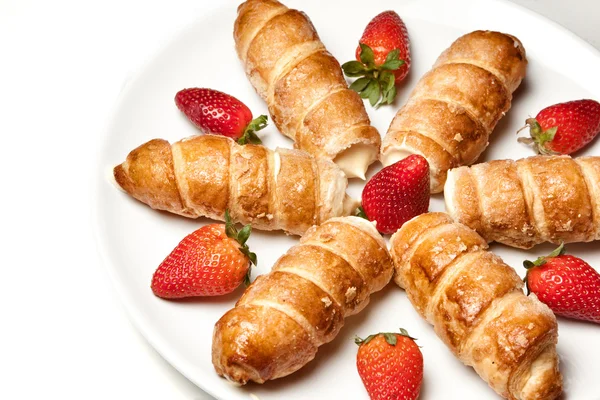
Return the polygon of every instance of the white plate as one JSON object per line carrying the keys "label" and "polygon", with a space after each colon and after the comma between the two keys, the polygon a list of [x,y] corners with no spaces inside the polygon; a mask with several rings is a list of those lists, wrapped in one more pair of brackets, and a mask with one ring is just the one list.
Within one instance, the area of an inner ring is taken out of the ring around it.
{"label": "white plate", "polygon": [[[494,392],[469,368],[457,361],[435,335],[431,327],[416,314],[402,290],[391,284],[383,291],[375,295],[365,311],[349,319],[337,338],[321,348],[315,360],[293,375],[262,385],[251,384],[243,388],[234,387],[216,375],[211,364],[211,337],[214,324],[241,294],[240,289],[230,296],[174,302],[157,299],[148,287],[154,269],[182,238],[208,220],[191,220],[154,211],[114,188],[106,176],[111,167],[123,161],[131,149],[155,137],[175,141],[197,132],[175,107],[173,99],[176,92],[185,87],[211,87],[231,94],[246,102],[255,115],[268,112],[266,106],[249,84],[235,53],[232,32],[238,2],[224,1],[217,10],[198,19],[163,48],[125,88],[106,133],[105,145],[101,152],[96,199],[96,232],[101,252],[115,284],[135,324],[154,347],[184,375],[215,397],[222,399],[249,399],[252,393],[263,399],[313,399],[368,398],[355,369],[356,346],[351,338],[404,327],[419,340],[425,360],[425,373],[421,399],[473,399],[496,398]],[[288,6],[305,11],[311,18],[327,48],[342,62],[352,59],[357,41],[370,18],[387,9],[394,9],[402,16],[409,30],[413,59],[412,70],[395,105],[375,111],[367,106],[374,125],[384,134],[399,105],[404,103],[411,89],[443,50],[460,35],[476,29],[498,30],[516,35],[524,44],[530,61],[527,77],[515,96],[512,109],[499,124],[481,161],[502,158],[518,158],[532,154],[531,150],[516,142],[515,132],[529,115],[534,115],[543,107],[556,102],[589,97],[600,99],[600,56],[593,48],[567,31],[535,14],[507,2],[490,0],[416,1],[380,0],[367,2],[356,0],[340,2],[309,0],[288,0]],[[596,377],[600,366],[600,328],[596,325],[560,319],[559,351],[567,399],[591,400],[600,398],[600,380]],[[296,238],[277,233],[255,232],[248,243],[258,255],[260,265],[253,274],[265,274],[280,255],[297,242]],[[522,251],[495,244],[492,249],[523,275],[522,260],[548,252],[552,246],[541,245],[533,251]],[[569,245],[570,251],[581,256],[593,265],[600,265],[600,244]],[[270,147],[291,147],[291,143],[271,125],[264,133],[264,143]],[[430,210],[443,210],[442,196],[434,196]],[[596,142],[581,154],[599,154],[600,143]],[[362,185],[354,181],[349,191],[358,197]]]}

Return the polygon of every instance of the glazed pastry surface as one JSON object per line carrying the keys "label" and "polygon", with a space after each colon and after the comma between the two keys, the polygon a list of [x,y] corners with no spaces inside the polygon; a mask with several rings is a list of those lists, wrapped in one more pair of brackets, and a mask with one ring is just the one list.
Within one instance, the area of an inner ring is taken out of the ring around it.
{"label": "glazed pastry surface", "polygon": [[474,231],[464,225],[453,222],[448,215],[441,213],[429,213],[413,218],[391,237],[391,252],[395,268],[394,281],[406,290],[409,300],[422,317],[432,324],[436,333],[460,361],[473,368],[499,395],[512,400],[549,400],[557,398],[562,391],[562,377],[559,371],[556,345],[558,336],[556,319],[551,310],[533,295],[526,296],[523,292],[523,282],[513,269],[507,265],[497,256],[488,251],[486,241]]}
{"label": "glazed pastry surface", "polygon": [[543,242],[555,243],[588,242],[600,239],[600,157],[534,156],[515,161],[511,160],[496,160],[467,167],[461,167],[449,171],[444,193],[447,211],[451,217],[475,230],[489,242],[496,241],[511,246],[526,249]]}
{"label": "glazed pastry surface", "polygon": [[380,290],[392,279],[393,266],[385,242],[370,222],[358,217],[332,218],[320,226],[313,227],[301,238],[300,242],[279,259],[268,274],[259,276],[248,288],[235,307],[226,313],[217,323],[214,330],[212,350],[213,364],[218,374],[234,382],[245,384],[249,381],[261,383],[291,374],[312,360],[320,346],[333,340],[343,326],[345,318],[361,311],[368,304],[370,294]]}
{"label": "glazed pastry surface", "polygon": [[371,126],[361,98],[357,93],[349,89],[338,62],[326,49],[307,15],[297,10],[290,9],[275,0],[248,0],[239,6],[234,28],[234,37],[238,55],[244,66],[246,74],[259,95],[266,101],[273,120],[280,131],[293,140],[296,148],[304,150],[315,156],[329,158],[338,164],[348,177],[359,177],[363,179],[367,167],[377,159],[381,141],[378,131]]}
{"label": "glazed pastry surface", "polygon": [[264,230],[283,230],[289,233],[300,235],[313,225],[321,223],[332,217],[349,215],[357,204],[346,195],[347,179],[341,170],[328,159],[316,159],[302,151],[283,149],[270,150],[263,146],[247,144],[243,146],[226,137],[214,135],[200,135],[179,141],[172,145],[161,139],[152,140],[131,151],[124,162],[114,168],[114,177],[119,186],[133,197],[153,208],[193,218],[202,216],[217,220],[224,220],[225,209],[229,210],[232,220],[245,224],[251,223],[254,228]]}
{"label": "glazed pastry surface", "polygon": [[411,154],[420,154],[429,161],[431,172],[431,193],[437,193],[442,191],[448,170],[457,166],[473,164],[487,146],[489,137],[500,118],[509,110],[513,94],[525,75],[527,63],[525,51],[520,41],[511,35],[490,31],[475,31],[461,37],[440,55],[432,69],[423,76],[411,94],[405,106],[400,109],[391,123],[382,145],[381,159],[385,167]]}

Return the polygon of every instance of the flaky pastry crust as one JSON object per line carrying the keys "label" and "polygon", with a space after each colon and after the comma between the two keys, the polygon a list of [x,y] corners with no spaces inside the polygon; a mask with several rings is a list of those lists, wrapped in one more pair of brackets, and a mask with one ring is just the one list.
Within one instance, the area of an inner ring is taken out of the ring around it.
{"label": "flaky pastry crust", "polygon": [[228,137],[212,135],[201,135],[182,140],[172,145],[161,139],[154,139],[131,151],[124,162],[114,168],[114,177],[119,186],[130,195],[153,208],[193,218],[202,216],[218,220],[224,220],[225,210],[229,210],[232,220],[263,230],[283,230],[289,233],[300,235],[313,225],[321,223],[332,217],[347,215],[352,212],[353,202],[346,194],[347,179],[341,170],[331,161],[323,158],[317,159],[302,151],[285,149],[270,150],[260,145],[240,145]]}
{"label": "flaky pastry crust", "polygon": [[436,333],[460,361],[473,368],[499,395],[512,400],[553,400],[562,393],[562,377],[559,371],[556,345],[558,336],[556,319],[551,310],[533,295],[526,296],[523,292],[523,283],[515,271],[487,249],[487,242],[474,231],[464,225],[453,222],[448,215],[441,213],[427,213],[412,219],[393,235],[390,242],[395,271],[394,281],[406,290],[409,300],[422,317],[432,324]]}
{"label": "flaky pastry crust", "polygon": [[423,76],[411,94],[407,104],[397,112],[382,143],[381,161],[387,166],[411,154],[420,154],[429,161],[431,173],[431,193],[442,192],[448,170],[457,166],[473,164],[487,146],[489,136],[499,120],[510,108],[513,93],[525,76],[527,61],[524,48],[518,39],[510,35],[489,31],[475,31],[460,37],[446,50],[439,57],[431,70]]}
{"label": "flaky pastry crust", "polygon": [[260,383],[288,375],[299,369],[315,357],[318,347],[334,339],[344,324],[344,318],[359,312],[368,304],[370,294],[380,290],[390,281],[393,269],[391,259],[384,242],[373,226],[367,221],[356,217],[332,218],[320,226],[311,228],[301,239],[300,244],[293,247],[275,263],[270,273],[258,277],[248,288],[235,307],[226,313],[217,323],[214,330],[212,350],[212,360],[217,373],[232,381],[242,384],[252,381]]}
{"label": "flaky pastry crust", "polygon": [[326,50],[308,16],[297,10],[290,9],[275,0],[248,0],[239,6],[234,28],[234,35],[237,53],[245,68],[246,74],[259,95],[266,101],[273,120],[280,131],[293,140],[295,147],[306,151],[315,156],[328,158],[337,162],[337,157],[352,147],[361,144],[360,150],[365,152],[364,169],[376,160],[381,141],[379,133],[371,126],[361,98],[357,93],[349,89],[337,60]]}
{"label": "flaky pastry crust", "polygon": [[451,217],[475,230],[489,242],[497,241],[510,246],[526,249],[543,242],[559,243],[588,242],[600,239],[600,157],[534,156],[516,161],[510,160],[496,160],[467,167],[461,167],[449,171],[444,191],[447,211]]}

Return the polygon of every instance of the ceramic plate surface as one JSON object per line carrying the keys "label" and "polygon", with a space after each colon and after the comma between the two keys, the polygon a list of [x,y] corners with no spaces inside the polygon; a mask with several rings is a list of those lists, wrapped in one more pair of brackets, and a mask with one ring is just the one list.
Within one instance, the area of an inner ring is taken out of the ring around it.
{"label": "ceramic plate surface", "polygon": [[[176,92],[184,87],[210,87],[232,94],[246,103],[255,115],[267,114],[267,108],[248,82],[235,52],[232,32],[238,2],[223,1],[218,9],[200,17],[164,46],[126,86],[108,126],[100,160],[96,198],[96,233],[102,255],[115,285],[136,325],[152,345],[180,372],[218,399],[250,399],[252,394],[262,399],[368,399],[355,368],[356,347],[352,337],[404,327],[416,338],[424,354],[425,370],[421,399],[493,399],[497,397],[471,368],[461,365],[435,335],[432,328],[416,314],[403,291],[393,284],[372,296],[370,305],[360,314],[347,319],[343,329],[334,341],[321,347],[315,359],[294,375],[262,385],[250,384],[243,388],[235,387],[215,374],[211,361],[211,338],[214,324],[242,294],[240,289],[230,296],[173,302],[156,298],[148,286],[156,267],[184,236],[209,221],[205,219],[192,220],[155,211],[116,189],[106,176],[111,167],[122,162],[130,150],[153,138],[163,138],[173,142],[198,132],[175,107],[173,99]],[[409,30],[412,52],[412,69],[400,92],[396,104],[375,110],[366,106],[373,124],[383,135],[395,113],[422,75],[428,71],[439,54],[461,35],[477,29],[499,30],[517,36],[526,47],[529,63],[526,79],[515,94],[512,108],[497,126],[480,161],[530,156],[532,150],[516,142],[516,133],[528,116],[553,103],[583,98],[600,98],[600,56],[592,47],[564,29],[533,13],[507,2],[487,0],[404,0],[340,1],[288,0],[287,5],[304,11],[309,15],[327,48],[341,62],[352,59],[357,42],[369,20],[383,10],[393,9],[401,15]],[[600,400],[600,330],[597,325],[559,319],[559,351],[567,399]],[[252,275],[267,273],[274,262],[298,240],[280,233],[264,233],[255,231],[248,244],[259,256],[259,266]],[[493,244],[491,249],[524,276],[522,261],[549,252],[552,246],[541,245],[528,252]],[[600,243],[569,245],[569,251],[582,257],[594,266],[600,266]],[[262,135],[267,147],[291,147],[292,143],[270,125]],[[430,210],[443,211],[443,196],[437,195],[432,200]],[[596,142],[577,155],[600,154],[600,142]],[[363,183],[351,182],[349,193],[359,198]],[[376,163],[369,171],[370,176],[381,167]]]}

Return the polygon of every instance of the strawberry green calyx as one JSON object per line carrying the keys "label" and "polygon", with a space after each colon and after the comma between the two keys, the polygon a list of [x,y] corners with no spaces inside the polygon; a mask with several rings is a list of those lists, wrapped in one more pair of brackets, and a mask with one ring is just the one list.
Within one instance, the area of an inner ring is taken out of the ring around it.
{"label": "strawberry green calyx", "polygon": [[244,134],[237,140],[237,144],[244,145],[248,143],[255,144],[261,144],[262,142],[260,138],[256,134],[256,132],[261,130],[267,126],[268,121],[268,117],[265,115],[260,115],[260,116],[252,120],[245,129]]}
{"label": "strawberry green calyx", "polygon": [[[225,220],[226,224],[225,228],[226,234],[229,238],[236,240],[240,245],[239,250],[246,256],[247,256],[251,263],[256,266],[257,264],[257,257],[255,253],[250,251],[248,246],[246,243],[251,233],[252,228],[250,224],[246,225],[239,231],[236,229],[235,225],[232,221],[228,209],[225,212]],[[247,287],[250,283],[250,276],[251,268],[249,267],[246,275],[244,278],[244,283]]]}
{"label": "strawberry green calyx", "polygon": [[358,92],[363,99],[368,99],[371,105],[376,108],[384,104],[391,104],[396,96],[397,92],[395,84],[395,76],[391,71],[398,70],[406,61],[399,59],[400,49],[395,49],[389,52],[383,65],[376,65],[374,60],[375,58],[373,50],[367,44],[359,43],[361,50],[360,57],[361,61],[350,61],[343,64],[342,68],[347,77],[360,77],[350,85],[350,89]]}
{"label": "strawberry green calyx", "polygon": [[369,220],[367,215],[364,210],[362,206],[359,206],[356,210],[354,215],[358,217],[362,218],[366,220]]}
{"label": "strawberry green calyx", "polygon": [[549,149],[546,144],[552,141],[556,134],[558,127],[555,126],[543,131],[538,121],[534,118],[527,118],[525,126],[521,130],[529,126],[531,138],[518,138],[518,142],[530,145],[532,145],[538,154],[551,155],[555,155],[559,153]]}
{"label": "strawberry green calyx", "polygon": [[547,261],[548,258],[552,258],[560,256],[565,254],[566,250],[563,242],[549,254],[545,256],[538,257],[535,261],[525,260],[522,265],[526,268],[526,274],[523,280],[526,283],[527,289],[528,296],[531,292],[529,285],[528,277],[531,270],[537,267],[543,266]]}
{"label": "strawberry green calyx", "polygon": [[400,328],[398,333],[382,332],[375,334],[370,335],[363,339],[357,336],[356,335],[354,340],[356,344],[360,346],[368,343],[377,336],[382,335],[388,344],[395,346],[397,343],[397,335],[399,334],[403,336],[407,337],[413,340],[418,340],[415,338],[411,337],[405,329]]}
{"label": "strawberry green calyx", "polygon": [[523,263],[524,267],[528,270],[538,266],[542,266],[546,263],[548,258],[552,258],[560,256],[565,254],[566,250],[563,241],[563,243],[549,254],[545,256],[538,257],[535,261],[525,260]]}

